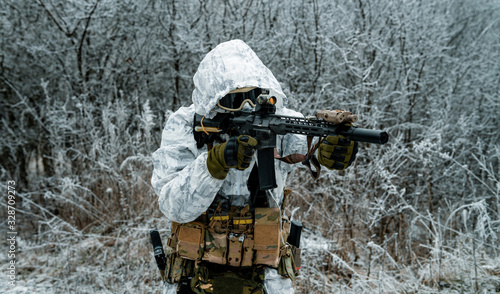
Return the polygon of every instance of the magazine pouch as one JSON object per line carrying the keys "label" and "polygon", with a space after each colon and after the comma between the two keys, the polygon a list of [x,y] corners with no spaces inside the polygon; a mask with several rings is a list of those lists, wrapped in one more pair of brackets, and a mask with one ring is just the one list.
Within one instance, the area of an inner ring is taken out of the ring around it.
{"label": "magazine pouch", "polygon": [[178,240],[177,245],[177,251],[179,255],[183,258],[193,260],[199,260],[202,258],[205,241],[205,234],[204,225],[200,223],[196,222],[189,222],[191,223],[180,224],[177,229],[177,236]]}
{"label": "magazine pouch", "polygon": [[278,267],[280,255],[279,248],[280,250],[280,222],[281,220],[279,208],[275,207],[276,208],[256,208],[255,211],[254,240],[255,260],[254,264],[261,264],[276,268]]}
{"label": "magazine pouch", "polygon": [[254,251],[253,249],[254,245],[254,240],[253,235],[247,235],[244,240],[243,243],[243,254],[242,258],[241,267],[248,267],[252,266]]}
{"label": "magazine pouch", "polygon": [[229,235],[229,247],[228,264],[231,266],[239,267],[241,264],[242,256],[243,244],[245,236],[244,234],[239,235],[231,233]]}
{"label": "magazine pouch", "polygon": [[214,263],[225,265],[227,260],[228,242],[227,231],[209,227],[205,231],[205,246],[203,255],[202,259],[209,262]]}

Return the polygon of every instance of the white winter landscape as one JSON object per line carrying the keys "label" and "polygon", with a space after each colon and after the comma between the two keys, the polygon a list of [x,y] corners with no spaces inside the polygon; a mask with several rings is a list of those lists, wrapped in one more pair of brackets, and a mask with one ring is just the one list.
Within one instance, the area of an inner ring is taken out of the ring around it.
{"label": "white winter landscape", "polygon": [[214,0],[158,1],[60,0],[0,0],[0,147],[1,235],[4,241],[0,247],[1,293],[161,293],[163,288],[148,233],[156,227],[166,243],[170,226],[158,207],[158,198],[151,186],[152,154],[160,145],[163,126],[174,111],[192,103],[193,75],[204,56],[219,43],[235,39],[244,40],[276,77],[288,99],[287,107],[309,116],[322,109],[345,109],[360,116],[356,126],[388,132],[388,144],[360,143],[355,163],[343,172],[324,170],[316,181],[304,166],[297,164],[288,178],[288,188],[293,190],[286,202],[285,215],[304,224],[302,239],[302,270],[294,285],[297,293],[500,293],[500,2],[496,0],[355,0],[302,0],[274,1]]}

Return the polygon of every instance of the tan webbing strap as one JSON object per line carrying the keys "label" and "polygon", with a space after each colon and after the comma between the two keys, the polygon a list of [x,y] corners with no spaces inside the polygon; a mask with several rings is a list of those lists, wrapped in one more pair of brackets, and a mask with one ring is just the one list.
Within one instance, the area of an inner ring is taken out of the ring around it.
{"label": "tan webbing strap", "polygon": [[[313,136],[308,136],[307,140],[308,142],[308,149],[307,158],[309,159],[302,163],[307,166],[311,172],[312,175],[314,179],[315,179],[319,178],[321,169],[321,166],[318,160],[314,154],[315,152],[318,148],[323,138],[319,138],[316,144],[312,145]],[[315,171],[312,170],[311,165],[315,166]]]}
{"label": "tan webbing strap", "polygon": [[297,163],[302,162],[307,159],[306,155],[296,153],[288,155],[289,156],[281,157],[278,153],[276,149],[275,148],[274,154],[274,158],[279,160],[288,164],[293,164]]}
{"label": "tan webbing strap", "polygon": [[[308,151],[306,155],[296,153],[292,154],[282,157],[278,154],[277,150],[275,148],[274,157],[277,159],[288,164],[295,164],[299,162],[308,167],[314,179],[316,179],[320,176],[321,167],[319,162],[314,154],[318,148],[322,138],[320,138],[316,144],[312,145],[313,136],[308,136],[307,139],[308,147]],[[312,166],[314,166],[315,170],[312,169]]]}

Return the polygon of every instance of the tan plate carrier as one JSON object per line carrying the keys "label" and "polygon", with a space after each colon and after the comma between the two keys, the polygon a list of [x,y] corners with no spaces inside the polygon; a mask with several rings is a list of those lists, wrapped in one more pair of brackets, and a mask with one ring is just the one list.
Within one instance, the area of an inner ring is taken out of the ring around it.
{"label": "tan plate carrier", "polygon": [[[234,267],[249,267],[261,265],[277,268],[280,274],[293,280],[298,273],[295,267],[294,248],[286,242],[290,228],[290,222],[287,217],[281,216],[279,208],[256,208],[253,214],[248,206],[243,208],[232,207],[228,213],[222,213],[221,209],[216,209],[214,215],[209,217],[205,214],[193,222],[182,224],[172,222],[172,233],[167,243],[172,250],[168,262],[177,263],[181,261],[170,261],[170,259],[181,259],[185,262],[190,260],[197,262],[203,261],[223,265],[228,265]],[[171,282],[177,282],[175,278],[167,280]],[[171,274],[166,273],[167,277],[173,278]]]}

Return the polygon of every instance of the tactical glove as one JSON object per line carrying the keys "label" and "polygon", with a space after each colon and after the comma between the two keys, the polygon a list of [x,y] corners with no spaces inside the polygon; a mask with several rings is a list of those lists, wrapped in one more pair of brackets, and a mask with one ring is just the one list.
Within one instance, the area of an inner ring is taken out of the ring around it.
{"label": "tactical glove", "polygon": [[318,151],[318,159],[319,163],[329,169],[343,170],[350,166],[355,159],[358,149],[358,142],[350,140],[343,136],[328,136],[320,143]]}
{"label": "tactical glove", "polygon": [[256,139],[246,135],[242,135],[238,137],[232,137],[226,142],[222,144],[214,146],[208,153],[207,162],[207,166],[210,173],[214,178],[222,180],[226,178],[229,168],[235,168],[239,170],[243,170],[249,167],[251,161],[256,149],[257,143],[258,143]]}

